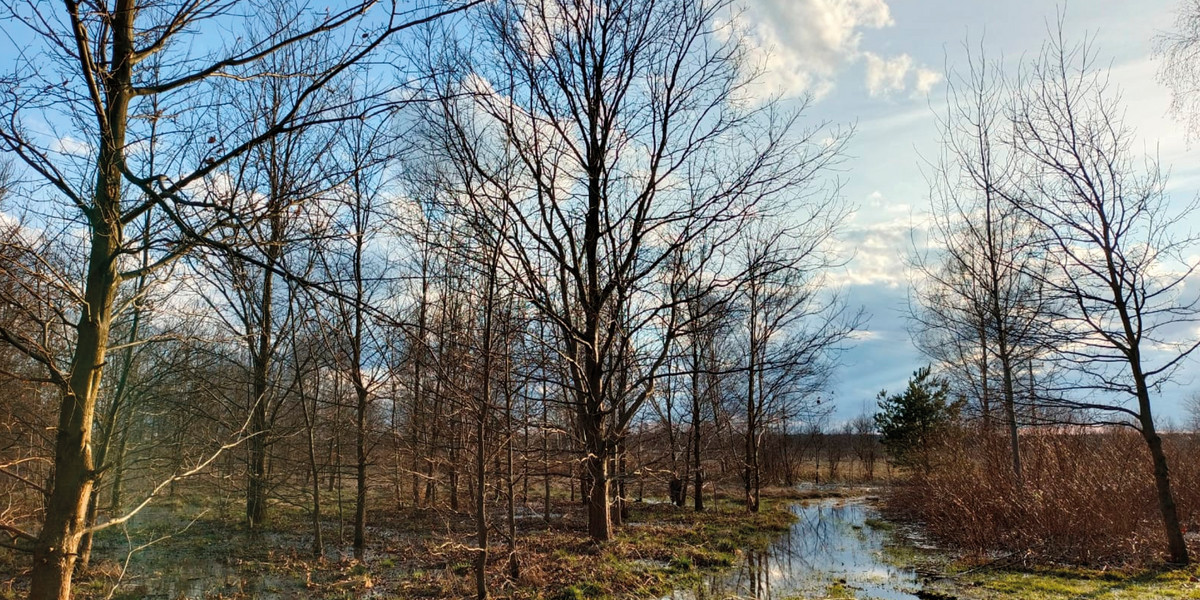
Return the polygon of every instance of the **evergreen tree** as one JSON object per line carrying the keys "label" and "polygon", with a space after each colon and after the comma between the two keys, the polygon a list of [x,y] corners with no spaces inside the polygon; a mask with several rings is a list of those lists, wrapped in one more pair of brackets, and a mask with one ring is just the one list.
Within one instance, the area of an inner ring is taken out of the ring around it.
{"label": "evergreen tree", "polygon": [[944,378],[933,376],[929,367],[923,367],[916,371],[902,394],[888,395],[885,389],[878,394],[879,413],[875,415],[876,426],[882,437],[882,442],[895,464],[910,468],[921,468],[927,475],[932,467],[932,449],[957,417],[963,401],[949,402],[949,384]]}

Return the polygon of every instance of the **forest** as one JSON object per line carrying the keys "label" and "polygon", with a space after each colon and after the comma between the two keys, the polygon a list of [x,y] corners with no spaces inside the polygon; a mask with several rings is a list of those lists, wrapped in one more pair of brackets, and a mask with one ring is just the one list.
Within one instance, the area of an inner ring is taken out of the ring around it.
{"label": "forest", "polygon": [[[21,0],[3,9],[0,26],[14,49],[0,81],[0,598],[763,598],[1150,598],[1199,594],[1200,401],[1188,423],[1162,421],[1162,391],[1187,378],[1198,337],[1196,210],[1126,118],[1124,101],[1092,39],[1074,40],[1051,15],[1043,47],[1013,64],[968,37],[966,63],[946,67],[943,94],[930,97],[939,154],[921,157],[929,243],[906,250],[909,332],[922,360],[905,387],[870,398],[836,398],[843,356],[870,332],[873,317],[844,282],[856,250],[841,243],[857,208],[842,192],[855,126],[812,116],[817,97],[763,93],[769,75],[733,0],[479,0],[333,3],[178,0]],[[1155,43],[1180,129],[1196,129],[1200,3],[1188,1]],[[843,551],[858,543],[869,558],[796,571]]]}

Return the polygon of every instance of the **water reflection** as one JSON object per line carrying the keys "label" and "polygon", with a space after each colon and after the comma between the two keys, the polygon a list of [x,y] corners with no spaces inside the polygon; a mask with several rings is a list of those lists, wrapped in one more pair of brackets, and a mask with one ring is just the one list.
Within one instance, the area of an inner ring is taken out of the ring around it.
{"label": "water reflection", "polygon": [[296,597],[303,588],[303,582],[291,577],[267,572],[266,569],[256,569],[246,572],[242,572],[220,560],[206,561],[183,561],[141,576],[130,576],[121,586],[120,595],[151,599],[177,600],[186,599],[239,597],[267,600]]}
{"label": "water reflection", "polygon": [[888,534],[866,526],[864,521],[876,515],[870,507],[862,503],[836,500],[797,505],[793,509],[798,519],[789,531],[773,542],[765,552],[747,552],[735,570],[711,578],[695,589],[678,590],[669,597],[673,600],[701,600],[739,598],[762,600],[780,600],[784,598],[826,598],[833,592],[862,599],[897,600],[915,600],[919,586],[914,570],[896,568],[882,561],[882,550]]}

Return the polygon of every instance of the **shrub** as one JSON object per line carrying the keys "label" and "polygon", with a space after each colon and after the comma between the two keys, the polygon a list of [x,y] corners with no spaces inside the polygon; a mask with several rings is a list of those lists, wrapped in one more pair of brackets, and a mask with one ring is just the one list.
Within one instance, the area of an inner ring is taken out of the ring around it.
{"label": "shrub", "polygon": [[[1085,565],[1143,563],[1158,560],[1165,545],[1148,450],[1138,434],[1130,430],[1083,430],[1026,431],[1022,440],[1024,486],[1018,486],[1009,466],[1009,450],[1002,435],[965,435],[950,441],[942,463],[930,472],[916,471],[907,482],[896,487],[887,499],[887,509],[896,515],[923,523],[935,540],[981,554],[999,550],[1041,560],[1064,561]],[[1195,460],[1200,445],[1193,434],[1177,434],[1164,436],[1179,515],[1189,531],[1195,529],[1200,509],[1200,461]]]}

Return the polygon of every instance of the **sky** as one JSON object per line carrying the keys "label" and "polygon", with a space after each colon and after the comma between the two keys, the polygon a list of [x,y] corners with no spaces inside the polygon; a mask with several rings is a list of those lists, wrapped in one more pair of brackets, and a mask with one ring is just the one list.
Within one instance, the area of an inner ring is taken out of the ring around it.
{"label": "sky", "polygon": [[[989,57],[1002,57],[1010,67],[1038,51],[1062,11],[1067,40],[1090,39],[1124,97],[1127,123],[1135,127],[1147,152],[1156,153],[1171,175],[1169,190],[1175,200],[1188,201],[1200,191],[1200,147],[1189,146],[1181,123],[1168,114],[1170,91],[1158,82],[1153,38],[1172,27],[1180,0],[1077,0],[1066,4],[1043,0],[737,0],[745,6],[735,19],[756,44],[756,57],[766,69],[763,86],[792,100],[806,94],[814,100],[805,113],[808,124],[827,122],[855,129],[837,176],[845,200],[856,208],[838,242],[851,261],[837,276],[851,305],[863,307],[871,320],[847,347],[830,392],[835,403],[834,424],[874,410],[875,396],[881,389],[900,390],[911,373],[926,362],[911,342],[907,325],[909,276],[904,257],[912,251],[914,239],[920,239],[928,205],[928,186],[921,167],[937,155],[935,110],[945,102],[945,72],[965,63],[964,43],[984,46]],[[1177,385],[1163,389],[1156,410],[1168,418],[1182,420],[1181,400],[1200,390],[1200,361],[1182,369]],[[21,39],[0,39],[0,55],[21,45]]]}
{"label": "sky", "polygon": [[[810,94],[815,98],[807,113],[813,123],[825,120],[855,127],[840,176],[844,199],[856,207],[840,243],[855,256],[840,275],[850,303],[863,306],[872,318],[846,351],[833,385],[834,423],[874,409],[875,395],[882,389],[900,391],[911,373],[926,362],[910,341],[906,318],[909,311],[908,278],[904,259],[921,233],[930,198],[922,165],[937,156],[935,110],[945,102],[944,72],[966,63],[965,41],[977,49],[982,41],[988,56],[1002,58],[1011,68],[1025,56],[1036,55],[1061,10],[1068,42],[1091,38],[1102,64],[1111,66],[1111,81],[1121,90],[1127,110],[1126,121],[1135,128],[1146,151],[1157,155],[1171,176],[1169,186],[1172,202],[1191,200],[1200,188],[1200,148],[1189,147],[1181,122],[1169,115],[1170,92],[1158,82],[1153,38],[1173,27],[1179,0],[1078,0],[1067,5],[1031,0],[752,0],[738,19],[759,45],[769,84],[786,96]],[[1177,385],[1163,389],[1155,410],[1164,417],[1178,421],[1185,416],[1180,401],[1200,389],[1199,363],[1182,368]]]}

